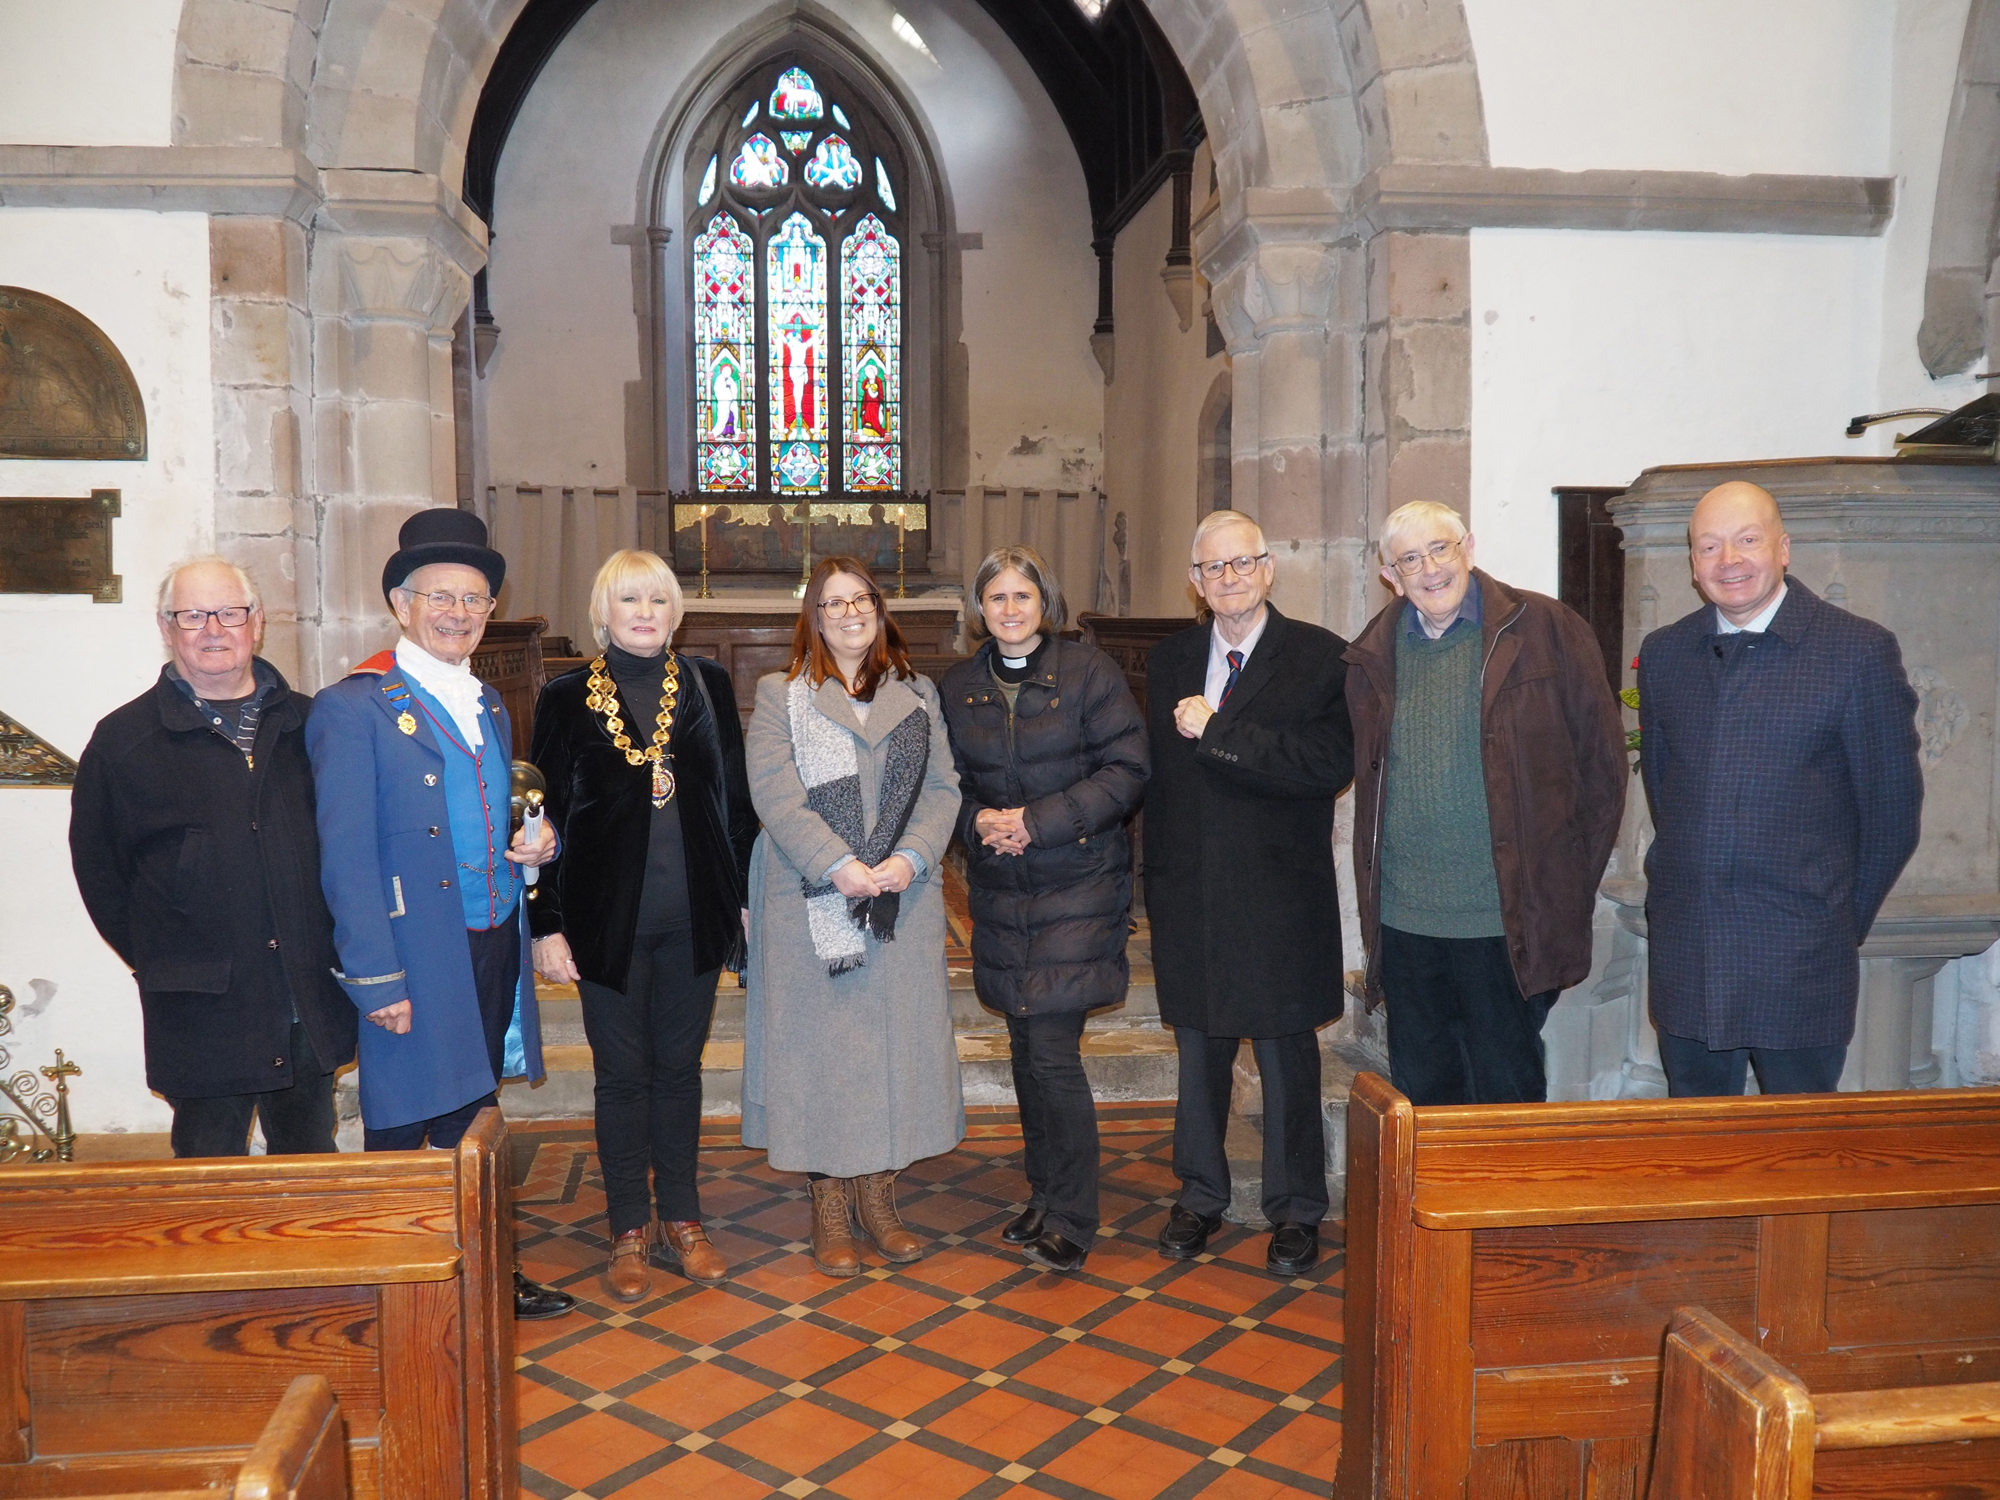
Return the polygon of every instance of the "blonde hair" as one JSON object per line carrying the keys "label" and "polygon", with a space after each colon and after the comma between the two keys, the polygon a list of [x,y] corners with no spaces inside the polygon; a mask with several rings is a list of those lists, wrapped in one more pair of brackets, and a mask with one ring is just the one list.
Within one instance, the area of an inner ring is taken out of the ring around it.
{"label": "blonde hair", "polygon": [[670,566],[655,552],[623,548],[608,557],[597,572],[590,591],[589,615],[596,644],[601,648],[610,642],[608,623],[611,600],[621,590],[634,585],[655,589],[667,599],[672,615],[665,635],[669,644],[681,620],[684,609],[683,591]]}
{"label": "blonde hair", "polygon": [[1017,544],[996,548],[980,563],[967,597],[966,627],[969,639],[975,642],[984,641],[991,633],[983,617],[982,601],[985,590],[1001,572],[1011,569],[1020,573],[1039,592],[1043,634],[1048,637],[1059,633],[1068,622],[1067,606],[1059,584],[1046,562],[1033,548]]}
{"label": "blonde hair", "polygon": [[1432,524],[1441,525],[1456,539],[1462,540],[1470,532],[1464,520],[1456,510],[1439,502],[1419,500],[1407,503],[1394,511],[1386,518],[1378,544],[1378,556],[1383,565],[1391,565],[1394,545],[1398,537]]}
{"label": "blonde hair", "polygon": [[1202,519],[1196,528],[1190,546],[1190,565],[1197,565],[1201,543],[1210,533],[1232,525],[1246,526],[1257,535],[1257,552],[1268,552],[1268,544],[1259,524],[1247,514],[1231,509],[1220,509],[1211,512]]}
{"label": "blonde hair", "polygon": [[206,554],[185,558],[172,565],[163,575],[156,598],[156,613],[162,617],[167,616],[174,586],[181,574],[196,567],[209,566],[218,567],[231,573],[245,590],[253,612],[261,614],[263,610],[261,593],[251,575],[239,565],[217,554]]}

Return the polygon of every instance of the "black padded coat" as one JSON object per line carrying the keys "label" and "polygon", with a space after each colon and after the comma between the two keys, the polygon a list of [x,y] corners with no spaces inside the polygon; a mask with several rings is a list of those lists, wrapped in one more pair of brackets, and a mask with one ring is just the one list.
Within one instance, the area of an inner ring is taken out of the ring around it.
{"label": "black padded coat", "polygon": [[[982,1004],[1011,1016],[1058,1014],[1121,1002],[1129,982],[1126,949],[1132,888],[1132,849],[1126,823],[1139,807],[1151,767],[1145,725],[1122,672],[1103,652],[1080,642],[1058,638],[1043,652],[1037,671],[1019,686],[1011,727],[1007,702],[992,676],[993,642],[946,672],[940,692],[963,797],[957,832],[967,852],[975,985]],[[998,854],[984,845],[973,826],[980,810],[1022,806],[1032,845],[1020,856]]]}

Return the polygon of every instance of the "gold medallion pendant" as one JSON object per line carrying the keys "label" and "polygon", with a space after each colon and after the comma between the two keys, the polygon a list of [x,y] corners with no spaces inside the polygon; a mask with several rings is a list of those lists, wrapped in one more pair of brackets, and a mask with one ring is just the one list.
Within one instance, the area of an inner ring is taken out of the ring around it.
{"label": "gold medallion pendant", "polygon": [[399,714],[396,723],[399,730],[407,736],[414,736],[417,730],[417,722],[412,714],[406,711]]}
{"label": "gold medallion pendant", "polygon": [[620,716],[615,684],[607,674],[605,657],[601,654],[591,662],[586,705],[592,711],[602,715],[607,733],[630,765],[637,767],[651,762],[651,804],[658,809],[674,796],[677,783],[668,762],[671,757],[668,751],[678,694],[678,660],[668,651],[661,704],[652,740],[643,750],[634,747]]}

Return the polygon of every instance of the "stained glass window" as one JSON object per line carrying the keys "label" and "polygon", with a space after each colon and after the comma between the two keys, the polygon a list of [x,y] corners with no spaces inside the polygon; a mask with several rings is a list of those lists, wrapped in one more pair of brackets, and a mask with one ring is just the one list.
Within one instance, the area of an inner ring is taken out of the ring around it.
{"label": "stained glass window", "polygon": [[819,120],[823,113],[822,99],[811,77],[802,69],[795,67],[786,71],[779,79],[771,96],[770,109],[774,117],[786,119]]}
{"label": "stained glass window", "polygon": [[755,189],[765,189],[783,186],[789,180],[789,166],[779,154],[777,144],[761,132],[745,139],[730,169],[730,181],[737,186]]}
{"label": "stained glass window", "polygon": [[823,493],[828,487],[826,376],[828,333],[826,243],[803,214],[794,212],[768,242],[766,257],[772,420],[772,487],[782,493]]}
{"label": "stained glass window", "polygon": [[693,292],[693,414],[696,488],[704,493],[800,497],[897,493],[904,486],[902,244],[909,233],[890,183],[906,157],[867,100],[854,97],[837,76],[784,61],[748,75],[717,109],[687,164],[693,199],[688,226]]}
{"label": "stained glass window", "polygon": [[756,422],[754,242],[729,213],[718,212],[694,243],[696,399],[698,488],[705,491],[750,491],[756,489]]}
{"label": "stained glass window", "polygon": [[848,491],[894,490],[900,488],[900,353],[901,345],[900,246],[879,217],[869,213],[842,243],[841,325],[843,356],[842,381],[844,409],[843,473]]}
{"label": "stained glass window", "polygon": [[821,141],[813,157],[804,167],[804,175],[808,183],[818,188],[834,188],[851,192],[862,180],[864,171],[847,142],[838,135],[831,135]]}

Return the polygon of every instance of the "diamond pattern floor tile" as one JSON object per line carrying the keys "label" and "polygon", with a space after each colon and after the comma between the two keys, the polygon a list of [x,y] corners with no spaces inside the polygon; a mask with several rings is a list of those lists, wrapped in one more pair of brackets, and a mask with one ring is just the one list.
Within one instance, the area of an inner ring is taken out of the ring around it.
{"label": "diamond pattern floor tile", "polygon": [[1323,1225],[1324,1259],[1303,1278],[1279,1279],[1262,1271],[1265,1235],[1225,1225],[1202,1262],[1166,1262],[1153,1245],[1172,1193],[1170,1104],[1103,1106],[1102,1235],[1081,1274],[1059,1278],[1026,1264],[997,1234],[1024,1202],[1018,1122],[1010,1111],[972,1110],[961,1149],[913,1166],[900,1179],[906,1218],[930,1244],[922,1261],[892,1268],[867,1249],[863,1276],[838,1281],[820,1276],[801,1247],[811,1220],[802,1178],[769,1170],[762,1153],[742,1149],[725,1121],[705,1124],[701,1192],[712,1238],[731,1263],[731,1280],[708,1289],[656,1268],[648,1297],[630,1306],[611,1302],[603,1286],[604,1200],[590,1127],[573,1121],[515,1125],[517,1247],[525,1270],[580,1297],[575,1314],[517,1328],[523,1494],[549,1500],[668,1500],[820,1495],[845,1500],[1184,1500],[1281,1500],[1325,1493],[1339,1452],[1343,1259],[1339,1224]]}

